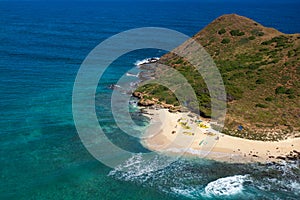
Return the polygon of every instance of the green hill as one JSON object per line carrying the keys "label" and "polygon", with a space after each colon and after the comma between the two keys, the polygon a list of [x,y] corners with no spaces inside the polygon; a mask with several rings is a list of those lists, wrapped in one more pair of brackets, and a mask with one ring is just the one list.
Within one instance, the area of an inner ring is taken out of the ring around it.
{"label": "green hill", "polygon": [[[267,28],[252,20],[235,14],[220,16],[192,38],[201,44],[212,57],[220,71],[224,82],[227,94],[227,112],[224,133],[250,139],[271,140],[283,139],[290,136],[300,136],[299,132],[300,128],[300,34],[284,34],[272,28]],[[199,109],[203,116],[210,117],[210,97],[205,84],[199,73],[196,73],[192,66],[182,58],[172,53],[168,53],[161,58],[159,62],[175,68],[184,75],[194,89],[196,93],[199,104],[195,110]],[[177,106],[178,103],[175,96],[168,89],[158,85],[147,85],[137,89],[141,94],[141,102],[145,102],[145,99],[152,101],[159,104],[170,104]],[[245,128],[241,131],[236,131],[239,124]]]}

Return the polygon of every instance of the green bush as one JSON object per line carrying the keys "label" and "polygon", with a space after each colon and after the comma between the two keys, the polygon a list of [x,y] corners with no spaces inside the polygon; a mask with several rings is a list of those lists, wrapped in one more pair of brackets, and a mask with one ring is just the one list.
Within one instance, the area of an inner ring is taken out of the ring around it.
{"label": "green bush", "polygon": [[268,51],[270,49],[266,48],[262,48],[258,50],[261,52]]}
{"label": "green bush", "polygon": [[179,106],[180,105],[179,102],[175,102],[174,105],[175,106]]}
{"label": "green bush", "polygon": [[252,54],[244,53],[245,54],[240,54],[236,55],[237,61],[239,61],[239,63],[244,63],[248,62],[253,63],[259,61],[261,61],[263,58],[263,54],[261,53]]}
{"label": "green bush", "polygon": [[279,62],[279,59],[274,59],[271,61],[267,63],[269,64],[275,64]]}
{"label": "green bush", "polygon": [[284,36],[278,36],[271,39],[272,40],[265,41],[260,44],[265,45],[270,45],[272,43],[276,43],[276,46],[274,47],[286,47],[290,46],[286,43],[288,43],[288,38]]}
{"label": "green bush", "polygon": [[290,99],[292,99],[296,98],[295,95],[291,94],[292,95],[288,95],[289,100]]}
{"label": "green bush", "polygon": [[244,73],[238,72],[239,73],[234,73],[233,75],[228,78],[228,80],[235,80],[239,78],[243,77],[246,75]]}
{"label": "green bush", "polygon": [[248,66],[248,69],[253,70],[255,70],[259,68],[259,65],[257,64],[252,64]]}
{"label": "green bush", "polygon": [[255,36],[251,36],[247,39],[252,40],[256,39]]}
{"label": "green bush", "polygon": [[287,89],[285,92],[285,94],[288,94],[293,95],[294,94],[294,90],[292,89]]}
{"label": "green bush", "polygon": [[264,101],[270,101],[268,102],[273,101],[273,98],[272,97],[268,97],[264,99],[266,100]]}
{"label": "green bush", "polygon": [[218,33],[218,34],[222,35],[222,34],[226,33],[226,30],[223,28],[219,30]]}
{"label": "green bush", "polygon": [[262,45],[267,45],[271,44],[270,39],[269,41],[265,41],[260,44]]}
{"label": "green bush", "polygon": [[174,103],[178,104],[178,102],[175,96],[170,96],[166,98],[165,102],[168,104],[176,104]]}
{"label": "green bush", "polygon": [[296,71],[299,75],[300,73],[300,67],[299,65],[296,69]]}
{"label": "green bush", "polygon": [[275,93],[278,94],[283,94],[290,95],[287,97],[291,99],[295,98],[294,94],[294,90],[290,88],[288,89],[282,86],[280,86],[276,88]]}
{"label": "green bush", "polygon": [[275,89],[275,94],[284,94],[286,92],[286,88],[282,86],[280,86]]}
{"label": "green bush", "polygon": [[268,106],[264,104],[259,103],[254,106],[256,107],[263,108],[267,108]]}
{"label": "green bush", "polygon": [[250,90],[255,90],[257,86],[255,85],[249,84],[248,87]]}
{"label": "green bush", "polygon": [[265,33],[257,29],[254,29],[251,31],[252,35],[257,36],[263,36],[264,34]]}
{"label": "green bush", "polygon": [[289,52],[288,50],[288,56],[289,58],[295,55],[295,54],[294,50],[290,50]]}
{"label": "green bush", "polygon": [[264,84],[265,83],[265,79],[261,78],[260,78],[256,80],[256,84]]}
{"label": "green bush", "polygon": [[177,64],[182,64],[184,61],[180,58],[174,63]]}
{"label": "green bush", "polygon": [[259,32],[258,32],[257,36],[263,36],[264,34],[265,33],[261,31]]}
{"label": "green bush", "polygon": [[283,77],[281,78],[283,83],[285,83],[291,79],[291,77],[286,75],[285,76],[281,76]]}
{"label": "green bush", "polygon": [[222,44],[226,44],[230,43],[230,39],[228,38],[224,38],[221,42]]}
{"label": "green bush", "polygon": [[241,36],[245,35],[245,33],[240,31],[241,30],[231,30],[230,33],[232,36]]}
{"label": "green bush", "polygon": [[239,88],[232,85],[226,85],[226,90],[227,94],[228,94],[234,98],[236,100],[241,99],[243,96],[243,90],[242,90]]}
{"label": "green bush", "polygon": [[248,43],[249,41],[249,39],[247,38],[241,38],[239,42],[239,44],[243,45],[244,44]]}

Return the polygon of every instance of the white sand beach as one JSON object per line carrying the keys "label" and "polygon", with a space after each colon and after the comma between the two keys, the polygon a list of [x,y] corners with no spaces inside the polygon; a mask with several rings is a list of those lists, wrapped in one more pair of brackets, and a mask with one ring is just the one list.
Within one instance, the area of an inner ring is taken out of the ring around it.
{"label": "white sand beach", "polygon": [[284,157],[288,155],[293,151],[300,152],[300,138],[295,138],[277,142],[251,140],[230,136],[217,132],[210,127],[210,122],[188,113],[171,113],[166,109],[161,109],[157,110],[153,109],[147,109],[147,115],[151,118],[151,122],[150,126],[142,140],[142,144],[147,148],[153,151],[169,154],[184,154],[187,156],[193,156],[227,162],[237,163],[258,162],[263,163],[277,161],[281,160],[276,157]]}

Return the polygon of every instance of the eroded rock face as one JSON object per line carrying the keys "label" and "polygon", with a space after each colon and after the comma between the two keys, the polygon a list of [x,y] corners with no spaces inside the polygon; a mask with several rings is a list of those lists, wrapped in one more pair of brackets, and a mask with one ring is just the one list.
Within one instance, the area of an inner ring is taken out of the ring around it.
{"label": "eroded rock face", "polygon": [[168,109],[174,107],[174,106],[170,104],[162,103],[162,105],[161,103],[162,107]]}
{"label": "eroded rock face", "polygon": [[140,92],[134,92],[133,95],[134,97],[141,98],[143,97],[143,94]]}
{"label": "eroded rock face", "polygon": [[138,104],[141,106],[151,106],[155,104],[155,101],[148,99],[141,99]]}

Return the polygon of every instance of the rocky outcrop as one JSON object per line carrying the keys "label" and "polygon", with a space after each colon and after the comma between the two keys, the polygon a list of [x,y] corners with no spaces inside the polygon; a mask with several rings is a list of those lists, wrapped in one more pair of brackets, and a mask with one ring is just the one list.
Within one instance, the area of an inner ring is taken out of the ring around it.
{"label": "rocky outcrop", "polygon": [[143,106],[151,106],[155,105],[156,102],[152,100],[148,99],[140,99],[140,102],[139,100],[138,105]]}
{"label": "rocky outcrop", "polygon": [[133,92],[133,94],[132,94],[134,97],[141,98],[143,97],[143,93],[139,92]]}

